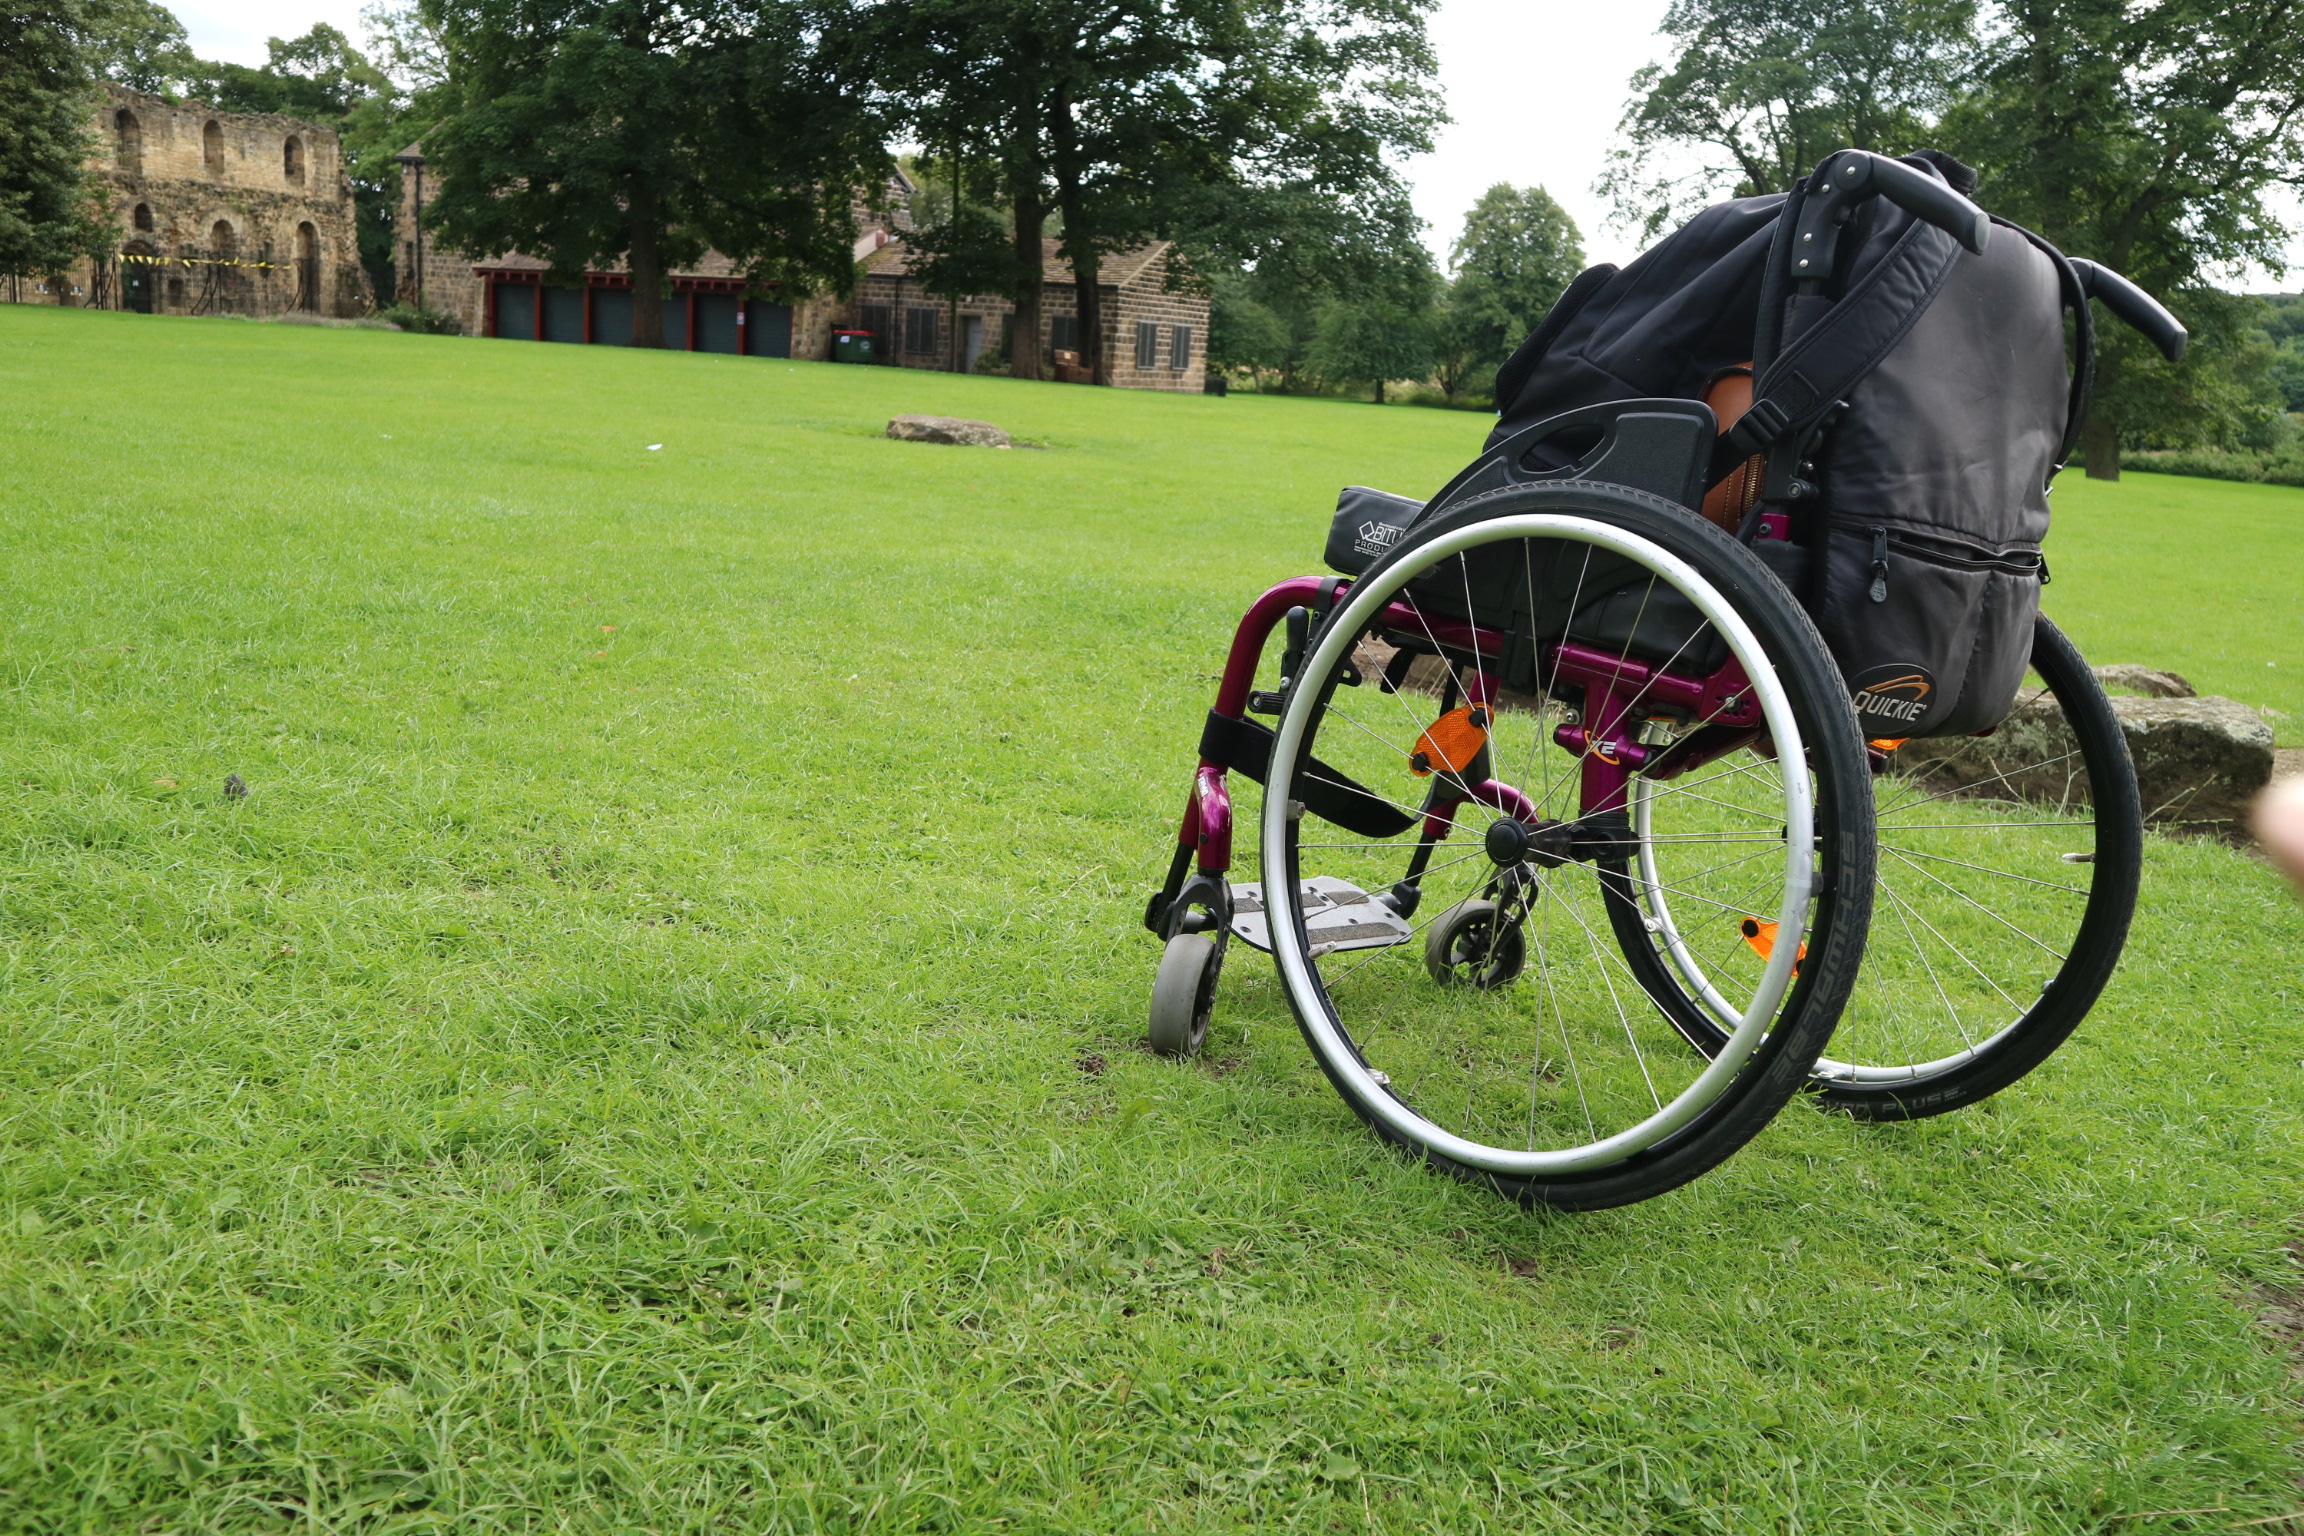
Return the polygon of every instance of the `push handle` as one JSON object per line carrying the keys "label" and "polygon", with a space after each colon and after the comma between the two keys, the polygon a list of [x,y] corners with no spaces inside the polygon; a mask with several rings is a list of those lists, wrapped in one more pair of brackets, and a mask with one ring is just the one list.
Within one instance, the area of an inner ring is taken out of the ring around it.
{"label": "push handle", "polygon": [[2137,285],[2111,269],[2093,262],[2076,258],[2069,260],[2086,295],[2101,300],[2112,313],[2147,338],[2172,363],[2182,360],[2188,343],[2188,333],[2182,322]]}
{"label": "push handle", "polygon": [[1982,209],[1940,179],[1899,160],[1866,151],[1842,150],[1826,161],[1810,184],[1808,199],[1812,203],[1820,199],[1835,210],[1867,195],[1880,195],[1917,217],[1946,231],[1971,253],[1980,254],[1987,248],[1991,230],[1991,219]]}

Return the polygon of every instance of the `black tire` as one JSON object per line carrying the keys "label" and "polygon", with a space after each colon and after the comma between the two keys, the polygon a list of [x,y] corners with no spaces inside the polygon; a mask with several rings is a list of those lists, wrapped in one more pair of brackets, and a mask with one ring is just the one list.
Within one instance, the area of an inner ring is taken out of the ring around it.
{"label": "black tire", "polygon": [[[1715,1167],[1753,1137],[1803,1087],[1857,978],[1869,917],[1873,882],[1872,804],[1864,745],[1837,670],[1807,614],[1752,551],[1680,505],[1623,487],[1586,482],[1514,487],[1472,499],[1416,531],[1361,577],[1354,590],[1379,590],[1388,573],[1455,530],[1522,513],[1552,513],[1591,519],[1650,542],[1692,567],[1748,626],[1781,683],[1814,769],[1814,832],[1821,875],[1812,888],[1806,955],[1765,1034],[1722,1089],[1679,1128],[1622,1158],[1585,1170],[1528,1177],[1471,1166],[1400,1130],[1324,1052],[1323,1034],[1344,1041],[1362,1070],[1411,1117],[1422,1113],[1391,1087],[1343,1025],[1319,976],[1301,992],[1282,965],[1282,985],[1306,1039],[1338,1093],[1378,1133],[1433,1166],[1524,1204],[1578,1210],[1625,1205],[1669,1191]],[[1274,828],[1284,776],[1277,752],[1266,810],[1267,837],[1280,837],[1288,886],[1299,880],[1298,819]],[[1338,690],[1331,676],[1310,699],[1304,751],[1320,751],[1311,733]],[[1623,860],[1596,868],[1610,910],[1622,899]]]}
{"label": "black tire", "polygon": [[[2058,790],[2088,813],[2070,823],[2069,838],[2084,845],[2089,862],[2063,865],[2065,880],[2087,871],[2084,903],[2075,902],[2072,932],[2048,937],[2069,944],[2053,974],[2034,990],[2035,970],[2013,970],[1998,979],[2032,1002],[1967,1049],[1935,1058],[1934,1069],[1897,1072],[1873,1043],[1909,1037],[1876,1023],[1876,1015],[1912,1004],[1912,999],[1883,995],[1913,979],[1881,974],[1898,948],[1936,930],[1900,911],[1912,898],[1897,895],[1884,868],[1879,881],[1890,905],[1874,929],[1871,966],[1855,993],[1832,1051],[1848,1061],[1820,1061],[1810,1083],[1820,1104],[1873,1122],[1914,1119],[1955,1111],[1998,1092],[2031,1072],[2065,1041],[2097,1001],[2115,969],[2133,915],[2142,865],[2142,818],[2133,764],[2112,706],[2075,646],[2043,615],[2035,626],[2030,663],[2042,686],[2021,692],[2012,719],[2021,723],[2032,701],[2045,694],[2069,729],[2070,746],[2055,755],[2075,755],[2082,771]],[[1653,995],[1700,1050],[1717,1050],[1727,1035],[1643,940],[1642,911],[1628,899],[1617,935]],[[1995,812],[2009,812],[2010,831],[2030,825],[2036,802],[1990,796],[1946,798],[1934,788],[1914,805],[1957,804],[1962,823],[1974,818],[1982,832]],[[1903,821],[1892,798],[1876,823],[1883,850],[1921,885],[1932,881],[1922,862],[1953,865],[1941,850],[1909,856],[1896,844]],[[1911,756],[1923,773],[1950,755],[1982,753],[1961,741],[1908,743],[1897,755]],[[2040,869],[1997,872],[2040,890]],[[1993,874],[1978,854],[1957,867]],[[1939,992],[1940,1006],[1957,1018],[1954,1003]],[[1976,917],[1975,925],[1992,932],[1988,918]],[[1993,775],[1971,787],[1992,787]]]}
{"label": "black tire", "polygon": [[1461,902],[1444,913],[1428,930],[1425,947],[1425,964],[1433,979],[1441,984],[1490,988],[1507,985],[1518,978],[1525,968],[1527,948],[1525,933],[1518,925],[1507,925],[1498,933],[1500,906],[1490,899]]}
{"label": "black tire", "polygon": [[1970,1059],[1908,1084],[1856,1085],[1823,1077],[1817,1082],[1822,1103],[1868,1121],[1908,1120],[1943,1114],[1976,1103],[2026,1076],[2066,1041],[2096,1003],[2117,966],[2134,913],[2142,869],[2142,811],[2132,758],[2109,700],[2073,643],[2044,614],[2036,621],[2031,664],[2068,723],[2087,776],[2093,863],[2071,867],[2090,871],[2087,899],[2066,958],[2032,1006]]}

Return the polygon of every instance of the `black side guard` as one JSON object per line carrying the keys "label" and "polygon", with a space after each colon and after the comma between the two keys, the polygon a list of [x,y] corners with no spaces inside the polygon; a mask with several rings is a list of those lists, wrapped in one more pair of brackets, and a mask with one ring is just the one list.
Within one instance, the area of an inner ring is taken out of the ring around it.
{"label": "black side guard", "polygon": [[1696,510],[1707,488],[1718,420],[1708,406],[1698,401],[1660,398],[1609,402],[1566,412],[1523,429],[1484,452],[1426,504],[1364,487],[1348,487],[1341,493],[1324,554],[1330,569],[1356,576],[1364,573],[1416,528],[1471,497],[1509,486],[1570,481],[1600,481],[1644,491]]}
{"label": "black side guard", "polygon": [[1458,474],[1426,506],[1420,521],[1435,517],[1455,503],[1507,486],[1576,480],[1605,482],[1644,491],[1693,509],[1700,505],[1708,483],[1707,468],[1718,431],[1716,415],[1701,401],[1659,398],[1608,402],[1567,412],[1537,423],[1496,444]]}
{"label": "black side guard", "polygon": [[[1304,808],[1321,819],[1368,838],[1379,840],[1393,838],[1413,827],[1419,819],[1316,758],[1310,758],[1299,782]],[[1223,716],[1212,711],[1208,716],[1199,747],[1200,756],[1263,785],[1267,782],[1274,731],[1253,720]]]}

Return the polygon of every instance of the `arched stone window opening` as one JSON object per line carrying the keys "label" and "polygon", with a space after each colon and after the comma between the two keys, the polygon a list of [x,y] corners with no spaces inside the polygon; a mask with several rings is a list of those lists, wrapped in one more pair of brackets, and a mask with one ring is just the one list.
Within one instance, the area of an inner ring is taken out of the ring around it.
{"label": "arched stone window opening", "polygon": [[116,111],[115,122],[117,162],[122,170],[130,174],[141,174],[142,135],[140,122],[133,112],[123,108]]}
{"label": "arched stone window opening", "polygon": [[153,212],[148,204],[138,203],[132,212],[133,227],[139,232],[151,232],[156,228]]}
{"label": "arched stone window opening", "polygon": [[215,120],[209,120],[203,128],[203,148],[205,169],[212,175],[221,176],[224,172],[224,155],[223,134],[220,126]]}
{"label": "arched stone window opening", "polygon": [[283,173],[286,180],[292,183],[302,183],[304,176],[302,146],[299,138],[291,134],[283,143]]}
{"label": "arched stone window opening", "polygon": [[316,312],[319,308],[320,280],[320,254],[316,228],[311,222],[302,222],[297,227],[296,254],[297,290],[295,308],[302,311]]}
{"label": "arched stone window opening", "polygon": [[229,221],[219,220],[212,225],[210,244],[212,257],[221,262],[230,262],[236,259],[238,254],[236,233]]}

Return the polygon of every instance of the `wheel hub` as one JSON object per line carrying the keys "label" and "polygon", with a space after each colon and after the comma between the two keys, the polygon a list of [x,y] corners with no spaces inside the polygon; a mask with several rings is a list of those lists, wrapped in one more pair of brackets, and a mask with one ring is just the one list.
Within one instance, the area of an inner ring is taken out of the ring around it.
{"label": "wheel hub", "polygon": [[1485,834],[1484,850],[1495,865],[1505,869],[1529,862],[1545,868],[1558,867],[1574,858],[1574,833],[1569,824],[1556,820],[1543,820],[1532,825],[1510,816],[1502,816],[1492,823]]}

